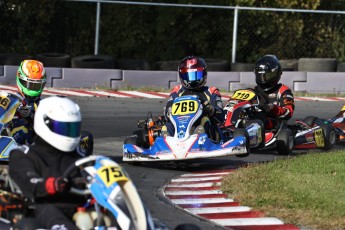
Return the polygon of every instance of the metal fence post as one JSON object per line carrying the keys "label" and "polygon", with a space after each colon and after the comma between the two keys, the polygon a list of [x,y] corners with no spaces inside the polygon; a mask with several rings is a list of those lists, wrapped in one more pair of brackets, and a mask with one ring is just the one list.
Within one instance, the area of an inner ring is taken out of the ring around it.
{"label": "metal fence post", "polygon": [[234,10],[234,14],[233,29],[233,33],[232,50],[232,63],[235,63],[236,61],[236,52],[237,36],[238,20],[238,6],[236,6]]}
{"label": "metal fence post", "polygon": [[97,55],[98,55],[99,43],[99,34],[100,18],[101,4],[99,0],[97,3],[96,16],[96,20],[95,37],[95,47],[94,54]]}

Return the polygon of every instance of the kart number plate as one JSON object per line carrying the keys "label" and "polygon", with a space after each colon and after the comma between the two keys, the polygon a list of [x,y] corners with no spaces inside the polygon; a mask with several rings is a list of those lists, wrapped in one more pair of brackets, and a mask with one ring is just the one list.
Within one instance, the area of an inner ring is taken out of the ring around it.
{"label": "kart number plate", "polygon": [[237,90],[231,97],[231,99],[242,100],[250,100],[255,97],[256,94],[253,92],[249,90]]}
{"label": "kart number plate", "polygon": [[315,130],[315,142],[318,147],[324,147],[325,143],[324,142],[323,132],[322,129],[317,129],[319,130]]}
{"label": "kart number plate", "polygon": [[5,111],[8,107],[11,101],[8,97],[0,96],[0,105]]}
{"label": "kart number plate", "polygon": [[172,109],[172,115],[184,115],[196,113],[198,108],[198,102],[194,100],[187,100],[185,101],[177,102],[173,104]]}
{"label": "kart number plate", "polygon": [[97,173],[107,187],[108,187],[114,183],[116,183],[120,181],[128,181],[128,179],[120,167],[112,166],[104,166],[99,169],[98,169]]}

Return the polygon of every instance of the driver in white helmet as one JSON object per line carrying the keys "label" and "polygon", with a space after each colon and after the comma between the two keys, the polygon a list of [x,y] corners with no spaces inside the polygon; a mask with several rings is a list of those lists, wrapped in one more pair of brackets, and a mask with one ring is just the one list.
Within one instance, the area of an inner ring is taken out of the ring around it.
{"label": "driver in white helmet", "polygon": [[63,174],[69,166],[82,156],[77,153],[76,148],[80,139],[81,122],[82,120],[79,105],[66,97],[53,96],[41,100],[34,117],[34,130],[37,135],[37,139],[34,145],[26,146],[24,150],[20,149],[13,150],[10,155],[9,162],[9,172],[10,176],[19,187],[22,192],[24,197],[33,202],[35,206],[34,213],[39,228],[54,229],[66,229],[71,230],[78,229],[72,221],[72,217],[75,212],[77,207],[85,203],[84,197],[71,194],[65,194],[69,191],[70,183],[66,178],[63,178]]}

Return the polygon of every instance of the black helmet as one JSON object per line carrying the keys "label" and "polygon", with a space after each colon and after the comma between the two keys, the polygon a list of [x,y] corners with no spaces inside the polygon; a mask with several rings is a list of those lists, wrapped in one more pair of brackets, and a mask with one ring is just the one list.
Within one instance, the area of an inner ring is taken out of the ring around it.
{"label": "black helmet", "polygon": [[261,58],[255,63],[255,69],[254,71],[256,79],[256,82],[262,89],[266,91],[272,89],[279,81],[281,77],[282,71],[279,61],[275,55],[266,55]]}
{"label": "black helmet", "polygon": [[188,56],[181,61],[178,67],[178,72],[181,84],[188,89],[194,90],[202,87],[206,84],[207,78],[207,67],[205,61],[201,58],[200,58],[193,56]]}

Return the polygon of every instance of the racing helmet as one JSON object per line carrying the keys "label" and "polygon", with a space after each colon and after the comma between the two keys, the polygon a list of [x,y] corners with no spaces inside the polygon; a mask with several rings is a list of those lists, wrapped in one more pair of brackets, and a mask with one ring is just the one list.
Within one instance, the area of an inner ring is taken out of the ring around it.
{"label": "racing helmet", "polygon": [[81,127],[81,119],[82,121],[79,105],[67,98],[59,96],[51,96],[41,100],[38,106],[34,116],[34,130],[36,134],[52,146],[61,151],[66,152],[70,152],[75,150],[78,144],[80,139]]}
{"label": "racing helmet", "polygon": [[22,61],[17,71],[16,83],[19,91],[25,98],[33,100],[41,96],[43,90],[46,83],[46,72],[44,67],[42,63],[36,60],[25,60],[23,61]]}
{"label": "racing helmet", "polygon": [[281,77],[282,73],[282,69],[279,61],[275,55],[266,55],[262,57],[255,63],[255,67],[254,71],[256,79],[256,83],[265,91],[267,91],[271,89],[276,85],[277,85]]}
{"label": "racing helmet", "polygon": [[178,72],[180,81],[182,85],[186,88],[191,90],[195,90],[199,89],[205,85],[207,80],[207,67],[205,61],[201,58],[200,58],[193,56],[189,56],[181,60],[181,61],[178,67]]}

